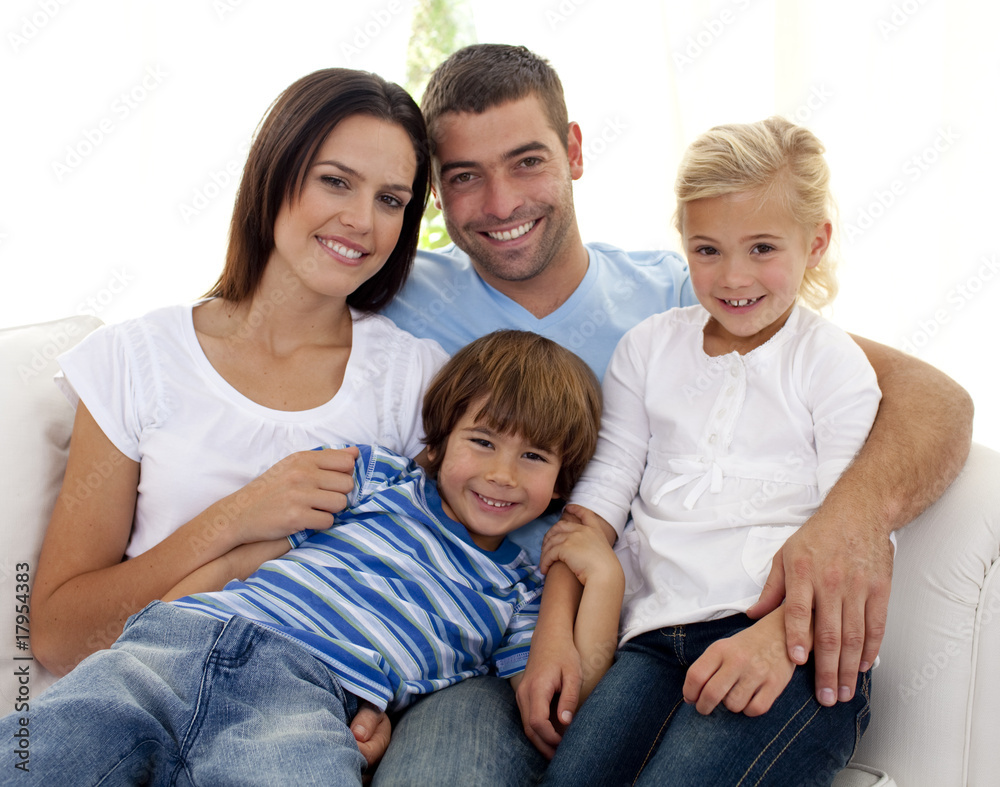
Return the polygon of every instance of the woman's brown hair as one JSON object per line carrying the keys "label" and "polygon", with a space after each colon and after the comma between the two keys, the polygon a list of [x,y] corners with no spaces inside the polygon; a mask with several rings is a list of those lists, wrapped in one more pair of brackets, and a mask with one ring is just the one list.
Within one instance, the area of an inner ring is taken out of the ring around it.
{"label": "woman's brown hair", "polygon": [[275,101],[260,126],[249,151],[235,203],[224,270],[207,297],[220,297],[238,304],[254,295],[274,246],[274,223],[283,204],[300,196],[306,173],[326,137],[336,125],[352,115],[363,114],[400,126],[408,135],[416,152],[417,170],[412,186],[413,197],[406,206],[398,243],[381,269],[346,299],[349,306],[364,311],[376,311],[392,300],[407,278],[416,252],[421,218],[426,204],[429,173],[426,126],[417,105],[404,89],[371,73],[339,68],[317,71],[291,84]]}

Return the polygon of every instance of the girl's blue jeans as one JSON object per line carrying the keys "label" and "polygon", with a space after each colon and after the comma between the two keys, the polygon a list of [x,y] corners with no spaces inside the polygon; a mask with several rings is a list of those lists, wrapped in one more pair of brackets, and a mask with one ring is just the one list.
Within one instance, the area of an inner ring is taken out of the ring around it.
{"label": "girl's blue jeans", "polygon": [[848,762],[869,721],[870,673],[860,674],[854,699],[831,707],[820,706],[814,697],[814,670],[812,661],[796,669],[790,682],[768,712],[755,718],[731,712],[720,704],[711,714],[703,715],[681,698],[687,668],[716,640],[727,637],[752,624],[746,616],[738,615],[713,621],[665,628],[638,636],[621,647],[615,663],[574,718],[548,769],[543,785],[682,785],[686,787],[738,785],[828,785]]}
{"label": "girl's blue jeans", "polygon": [[0,737],[9,742],[20,716],[28,718],[31,731],[29,773],[6,767],[0,776],[1,784],[76,785],[282,785],[297,784],[360,785],[365,762],[347,725],[358,707],[356,697],[344,692],[334,674],[304,648],[267,629],[239,617],[225,622],[156,602],[132,618],[112,649],[95,653],[29,705],[30,711],[0,719]]}

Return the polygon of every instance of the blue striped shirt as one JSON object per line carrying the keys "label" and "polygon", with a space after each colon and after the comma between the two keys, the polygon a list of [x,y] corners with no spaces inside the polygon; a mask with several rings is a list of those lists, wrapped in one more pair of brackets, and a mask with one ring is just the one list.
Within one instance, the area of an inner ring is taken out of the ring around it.
{"label": "blue striped shirt", "polygon": [[497,551],[483,551],[472,542],[465,528],[445,515],[435,484],[411,461],[380,447],[361,446],[355,466],[355,486],[344,511],[336,515],[333,527],[324,531],[304,531],[291,538],[294,548],[280,558],[267,562],[244,582],[232,581],[222,591],[189,596],[172,603],[224,620],[236,615],[251,619],[300,643],[334,671],[345,689],[383,708],[400,709],[419,696],[493,669],[502,678],[523,671],[540,604],[542,576],[521,549],[506,539]]}

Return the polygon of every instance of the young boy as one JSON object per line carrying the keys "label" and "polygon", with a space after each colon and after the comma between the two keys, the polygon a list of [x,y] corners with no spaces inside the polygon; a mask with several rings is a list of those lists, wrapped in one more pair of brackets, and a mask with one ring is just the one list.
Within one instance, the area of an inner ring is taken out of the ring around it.
{"label": "young boy", "polygon": [[[601,405],[599,385],[587,366],[570,352],[535,334],[507,330],[484,337],[461,350],[441,369],[425,395],[423,414],[429,470],[379,447],[359,446],[354,490],[329,530],[297,533],[291,550],[223,589],[153,604],[132,618],[113,648],[94,654],[31,706],[30,715],[0,720],[5,740],[18,727],[31,729],[30,758],[25,769],[41,783],[58,783],[71,768],[77,782],[243,784],[297,783],[358,784],[365,764],[347,724],[361,699],[396,711],[421,695],[490,670],[516,681],[525,665],[541,596],[542,574],[505,535],[540,515],[558,497],[566,497],[595,448]],[[609,547],[589,565],[583,600],[616,610],[620,606],[624,582],[617,559]],[[582,643],[615,641],[617,614],[606,631],[581,631]],[[611,663],[607,655],[591,654],[599,672]],[[204,578],[226,566],[208,564]]]}

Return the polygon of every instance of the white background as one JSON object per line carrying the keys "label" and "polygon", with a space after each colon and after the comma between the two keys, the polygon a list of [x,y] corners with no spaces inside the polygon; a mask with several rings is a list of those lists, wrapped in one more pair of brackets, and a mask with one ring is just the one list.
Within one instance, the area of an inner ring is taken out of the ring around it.
{"label": "white background", "polygon": [[[844,2],[626,0],[474,1],[467,4],[477,40],[524,44],[550,60],[563,78],[571,117],[581,123],[587,152],[586,171],[575,192],[583,237],[633,248],[678,247],[670,222],[674,173],[683,148],[715,123],[753,121],[779,112],[812,128],[827,145],[841,217],[841,294],[829,315],[846,329],[910,351],[949,373],[971,392],[977,404],[975,439],[1000,449],[997,356],[993,332],[1000,293],[998,122],[1000,118],[1000,10],[967,0],[848,0]],[[413,0],[181,0],[169,3],[140,0],[5,0],[0,16],[0,179],[0,328],[89,311],[109,323],[200,295],[213,283],[221,268],[236,179],[254,128],[275,96],[293,80],[319,67],[344,66],[366,69],[403,83]]]}

